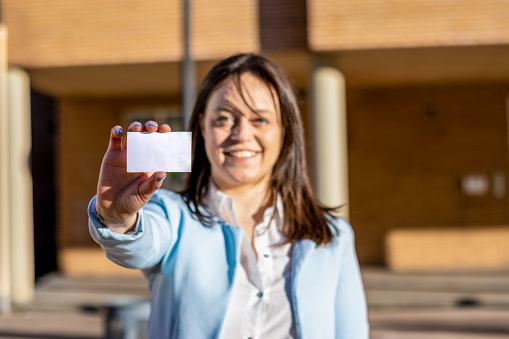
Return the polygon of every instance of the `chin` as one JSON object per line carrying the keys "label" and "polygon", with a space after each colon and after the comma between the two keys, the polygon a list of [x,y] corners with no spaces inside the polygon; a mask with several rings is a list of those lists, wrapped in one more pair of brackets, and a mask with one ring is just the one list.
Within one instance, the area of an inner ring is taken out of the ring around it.
{"label": "chin", "polygon": [[228,174],[222,178],[226,179],[229,182],[233,184],[249,184],[258,182],[261,178],[260,176],[255,175],[241,171],[231,171],[230,173],[226,173]]}
{"label": "chin", "polygon": [[239,178],[234,178],[234,181],[236,184],[245,185],[253,184],[259,181],[255,178],[247,177],[241,177]]}

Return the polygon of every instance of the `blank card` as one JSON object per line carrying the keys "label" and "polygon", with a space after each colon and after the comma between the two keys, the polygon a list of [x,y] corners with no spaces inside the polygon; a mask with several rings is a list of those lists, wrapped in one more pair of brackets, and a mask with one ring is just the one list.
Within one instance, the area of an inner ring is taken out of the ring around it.
{"label": "blank card", "polygon": [[127,132],[127,172],[155,172],[159,171],[170,172],[191,172],[191,149],[192,141],[191,132],[171,132],[165,133]]}

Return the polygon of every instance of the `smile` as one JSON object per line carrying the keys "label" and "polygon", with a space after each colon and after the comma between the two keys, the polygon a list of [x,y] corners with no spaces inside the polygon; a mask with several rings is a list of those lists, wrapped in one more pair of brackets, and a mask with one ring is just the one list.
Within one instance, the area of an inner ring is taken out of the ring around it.
{"label": "smile", "polygon": [[242,159],[254,157],[257,153],[258,152],[253,151],[244,150],[240,151],[237,151],[225,152],[225,154],[231,156],[231,157],[240,158]]}

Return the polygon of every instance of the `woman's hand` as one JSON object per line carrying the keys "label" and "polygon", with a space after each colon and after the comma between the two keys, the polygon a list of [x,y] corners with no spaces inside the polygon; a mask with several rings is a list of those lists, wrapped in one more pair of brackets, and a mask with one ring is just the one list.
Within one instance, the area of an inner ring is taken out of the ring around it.
{"label": "woman's hand", "polygon": [[[126,233],[133,229],[135,224],[137,212],[146,204],[154,192],[161,187],[162,182],[166,175],[166,172],[144,173],[127,173],[127,155],[126,144],[122,148],[122,142],[124,134],[121,126],[114,126],[111,131],[109,145],[102,162],[97,189],[96,207],[96,211],[101,217],[105,225],[111,230],[118,233]],[[138,122],[132,122],[128,129],[129,132],[156,132],[165,133],[171,131],[170,127],[166,124],[159,126],[153,121],[148,121],[143,126]]]}

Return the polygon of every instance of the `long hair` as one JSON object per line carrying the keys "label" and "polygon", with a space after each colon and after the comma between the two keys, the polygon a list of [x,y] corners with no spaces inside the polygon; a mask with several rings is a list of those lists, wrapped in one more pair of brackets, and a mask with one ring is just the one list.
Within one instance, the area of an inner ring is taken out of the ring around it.
{"label": "long hair", "polygon": [[[205,111],[208,99],[220,83],[229,78],[236,80],[244,73],[250,73],[257,77],[274,90],[277,95],[274,99],[279,101],[283,141],[278,159],[273,167],[270,185],[274,197],[279,195],[282,201],[284,218],[283,232],[289,242],[310,239],[321,245],[331,242],[337,230],[331,223],[327,215],[333,209],[321,205],[313,194],[307,173],[303,127],[295,93],[290,83],[280,68],[273,62],[263,55],[250,53],[234,55],[222,61],[211,70],[202,83],[190,121],[190,129],[193,135],[192,152],[192,169],[187,178],[185,187],[181,193],[192,213],[196,215],[200,221],[206,225],[210,225],[210,216],[202,213],[197,207],[202,205],[203,199],[206,194],[211,170],[211,166],[206,154],[204,141],[200,126],[200,117]],[[236,81],[237,87],[241,94],[240,81]]]}

